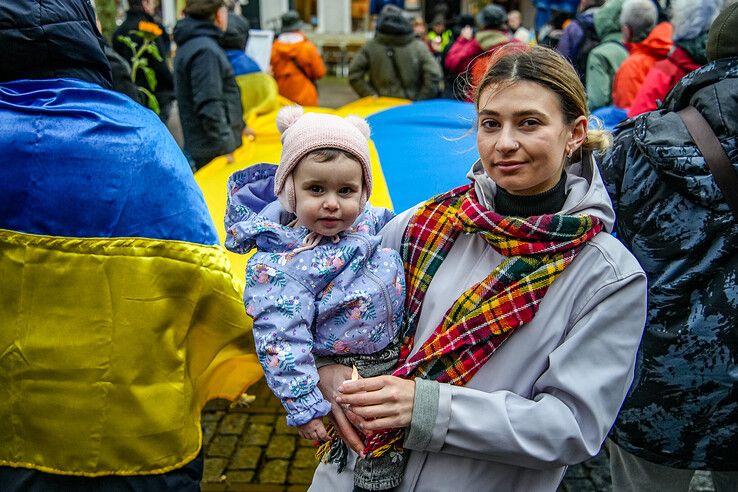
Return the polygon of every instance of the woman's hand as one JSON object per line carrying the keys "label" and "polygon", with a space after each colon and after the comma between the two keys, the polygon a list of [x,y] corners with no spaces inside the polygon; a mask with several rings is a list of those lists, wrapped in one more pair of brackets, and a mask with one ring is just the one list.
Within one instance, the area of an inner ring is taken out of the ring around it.
{"label": "woman's hand", "polygon": [[338,434],[341,438],[349,447],[363,458],[364,442],[347,418],[342,407],[335,400],[337,388],[345,381],[351,379],[352,369],[351,367],[335,364],[329,364],[318,369],[319,376],[320,380],[318,386],[325,399],[331,403],[332,410],[329,416]]}
{"label": "woman's hand", "polygon": [[361,420],[353,420],[362,431],[375,431],[383,429],[406,427],[410,425],[414,403],[415,387],[415,380],[407,380],[392,376],[385,375],[353,381],[344,381],[338,388],[339,393],[335,400],[340,404],[349,406],[351,412],[359,416]]}

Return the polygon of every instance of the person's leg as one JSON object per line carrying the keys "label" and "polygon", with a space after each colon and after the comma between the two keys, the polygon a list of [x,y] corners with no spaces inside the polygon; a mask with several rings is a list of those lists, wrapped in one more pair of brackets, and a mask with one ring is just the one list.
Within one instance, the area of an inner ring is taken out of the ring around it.
{"label": "person's leg", "polygon": [[712,471],[711,474],[715,492],[733,492],[738,491],[738,471],[724,472],[716,471]]}
{"label": "person's leg", "polygon": [[687,492],[694,471],[672,468],[652,463],[635,456],[625,451],[609,439],[607,443],[609,453],[613,492]]}

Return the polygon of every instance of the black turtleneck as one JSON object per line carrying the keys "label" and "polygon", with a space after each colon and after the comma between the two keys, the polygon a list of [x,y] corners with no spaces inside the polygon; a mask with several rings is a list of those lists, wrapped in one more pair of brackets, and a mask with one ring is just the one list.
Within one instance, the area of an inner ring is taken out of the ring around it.
{"label": "black turtleneck", "polygon": [[494,200],[495,210],[498,214],[505,216],[527,217],[557,213],[562,209],[566,199],[566,174],[562,173],[560,180],[553,188],[538,194],[525,196],[512,194],[498,186]]}

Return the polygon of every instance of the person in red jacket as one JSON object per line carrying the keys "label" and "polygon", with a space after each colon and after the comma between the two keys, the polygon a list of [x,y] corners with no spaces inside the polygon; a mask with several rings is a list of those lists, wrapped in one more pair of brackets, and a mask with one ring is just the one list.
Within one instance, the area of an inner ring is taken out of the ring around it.
{"label": "person in red jacket", "polygon": [[652,0],[627,0],[624,4],[621,12],[620,21],[629,54],[616,73],[613,82],[613,104],[620,108],[629,108],[633,101],[650,68],[659,60],[665,59],[672,46],[672,25],[666,22],[655,25],[658,14],[657,9]]}
{"label": "person in red jacket", "polygon": [[676,0],[672,5],[673,47],[666,59],[657,61],[649,71],[627,113],[628,118],[656,109],[675,85],[687,74],[707,63],[706,52],[706,46],[707,34],[710,26],[720,11],[722,0],[704,0],[697,2],[690,0]]}
{"label": "person in red jacket", "polygon": [[457,77],[461,75],[470,75],[471,87],[475,86],[487,67],[488,58],[495,50],[511,41],[511,35],[507,27],[507,13],[503,8],[494,4],[487,6],[478,13],[475,20],[478,30],[475,35],[470,26],[464,27],[458,37],[449,50],[444,62],[444,66],[448,72]]}
{"label": "person in red jacket", "polygon": [[273,44],[271,54],[271,66],[273,75],[277,82],[279,91],[281,95],[302,106],[318,106],[318,95],[316,81],[324,76],[326,72],[324,64],[316,46],[308,40],[301,30],[302,24],[299,15],[296,11],[289,11],[281,17],[282,24],[281,33]]}

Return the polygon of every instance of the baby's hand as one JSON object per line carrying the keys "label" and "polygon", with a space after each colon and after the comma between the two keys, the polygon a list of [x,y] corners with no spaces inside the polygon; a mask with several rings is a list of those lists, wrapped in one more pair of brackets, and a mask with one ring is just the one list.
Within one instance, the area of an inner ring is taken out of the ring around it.
{"label": "baby's hand", "polygon": [[323,424],[322,418],[315,418],[309,422],[298,427],[298,433],[301,438],[311,440],[323,442],[329,439],[327,432]]}

